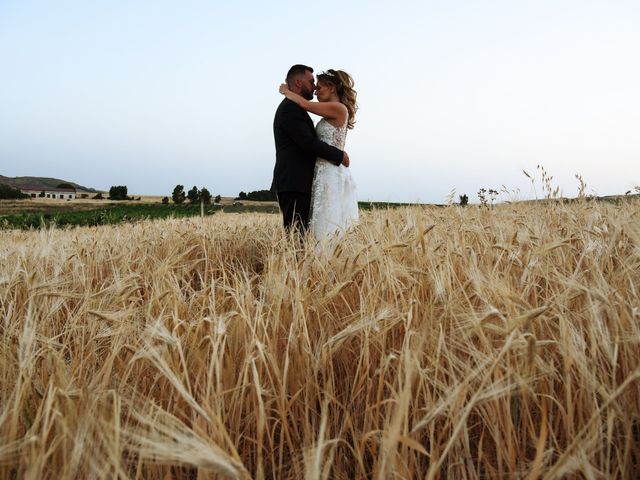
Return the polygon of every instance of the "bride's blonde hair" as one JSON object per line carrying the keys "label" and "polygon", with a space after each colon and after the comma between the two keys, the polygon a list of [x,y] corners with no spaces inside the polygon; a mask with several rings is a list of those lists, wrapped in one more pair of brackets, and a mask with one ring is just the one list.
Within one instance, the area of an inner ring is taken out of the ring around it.
{"label": "bride's blonde hair", "polygon": [[355,122],[355,115],[358,108],[358,105],[356,101],[357,93],[354,89],[354,82],[351,76],[347,73],[341,70],[330,69],[317,75],[317,79],[318,83],[321,83],[333,85],[336,89],[337,94],[341,103],[347,107],[348,113],[347,128],[353,129]]}

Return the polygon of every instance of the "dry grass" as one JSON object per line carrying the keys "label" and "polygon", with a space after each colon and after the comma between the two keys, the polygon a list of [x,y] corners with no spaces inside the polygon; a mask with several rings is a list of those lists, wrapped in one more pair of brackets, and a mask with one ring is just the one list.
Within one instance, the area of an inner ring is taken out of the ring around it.
{"label": "dry grass", "polygon": [[562,478],[575,475],[587,478],[631,478],[640,474],[640,224],[638,204],[579,203],[506,205],[495,208],[413,208],[365,213],[360,226],[324,253],[308,244],[296,251],[281,233],[278,216],[221,214],[203,219],[144,222],[134,225],[60,231],[0,232],[0,478],[337,478]]}
{"label": "dry grass", "polygon": [[8,215],[30,213],[50,213],[70,211],[86,211],[113,205],[115,202],[102,200],[84,199],[72,200],[48,199],[34,198],[36,199],[14,200],[0,200],[0,215]]}

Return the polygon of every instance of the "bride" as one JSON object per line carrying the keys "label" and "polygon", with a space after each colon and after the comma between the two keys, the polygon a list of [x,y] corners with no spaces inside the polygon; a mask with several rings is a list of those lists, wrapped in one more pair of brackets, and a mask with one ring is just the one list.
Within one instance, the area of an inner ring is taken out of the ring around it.
{"label": "bride", "polygon": [[[318,157],[316,161],[312,187],[310,229],[315,238],[320,241],[329,238],[334,234],[343,232],[358,220],[358,208],[356,187],[348,168],[343,165],[338,166]],[[317,76],[317,85],[315,92],[318,102],[310,101],[289,90],[286,84],[281,85],[278,91],[307,111],[323,117],[316,126],[316,132],[319,139],[344,151],[347,129],[353,129],[357,107],[353,78],[344,71],[330,69]]]}

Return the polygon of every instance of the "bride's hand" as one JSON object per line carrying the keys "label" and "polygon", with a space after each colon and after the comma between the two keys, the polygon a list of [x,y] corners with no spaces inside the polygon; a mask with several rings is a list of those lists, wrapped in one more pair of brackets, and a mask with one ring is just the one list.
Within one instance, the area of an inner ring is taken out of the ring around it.
{"label": "bride's hand", "polygon": [[286,94],[289,90],[289,89],[286,83],[282,83],[279,88],[279,93],[284,94]]}

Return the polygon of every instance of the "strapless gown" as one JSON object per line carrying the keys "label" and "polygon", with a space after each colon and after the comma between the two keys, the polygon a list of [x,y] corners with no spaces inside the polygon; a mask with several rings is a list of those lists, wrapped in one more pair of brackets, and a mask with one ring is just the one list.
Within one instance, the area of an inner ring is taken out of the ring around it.
{"label": "strapless gown", "polygon": [[[356,185],[351,175],[350,169],[342,165],[337,166],[319,157],[316,161],[312,189],[310,227],[312,233],[317,240],[324,240],[341,233],[357,222],[359,217]],[[316,132],[319,139],[344,151],[347,129],[346,123],[340,127],[333,127],[326,119],[321,119],[316,126]]]}

